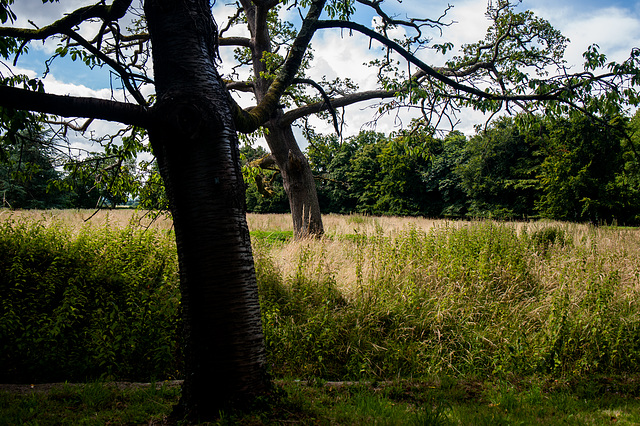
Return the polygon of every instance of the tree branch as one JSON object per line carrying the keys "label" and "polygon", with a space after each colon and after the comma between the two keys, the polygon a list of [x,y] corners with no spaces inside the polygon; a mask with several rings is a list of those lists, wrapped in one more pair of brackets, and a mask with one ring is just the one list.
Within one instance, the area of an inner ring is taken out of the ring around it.
{"label": "tree branch", "polygon": [[224,37],[219,39],[219,46],[238,46],[247,47],[249,48],[253,46],[250,39],[246,37],[241,37],[237,36],[235,37]]}
{"label": "tree branch", "polygon": [[311,4],[296,38],[293,42],[286,59],[264,97],[258,105],[249,111],[245,111],[236,104],[234,110],[234,120],[237,130],[244,133],[249,133],[254,131],[269,120],[279,107],[279,102],[286,89],[291,85],[296,75],[299,70],[306,51],[315,32],[317,22],[323,10],[326,0],[314,0]]}
{"label": "tree branch", "polygon": [[92,118],[118,122],[145,128],[149,126],[150,116],[150,110],[142,106],[132,104],[101,99],[69,96],[63,96],[31,91],[8,86],[0,86],[0,105],[4,107],[38,112],[67,117],[77,117]]}
{"label": "tree branch", "polygon": [[330,112],[333,120],[334,127],[336,134],[340,135],[340,130],[336,113],[335,108],[332,104],[331,100],[327,94],[322,87],[318,83],[311,79],[295,78],[292,83],[299,84],[306,84],[310,85],[316,89],[320,94],[323,99],[323,103]]}
{"label": "tree branch", "polygon": [[330,100],[330,106],[324,100],[288,111],[284,114],[280,121],[284,124],[291,124],[296,120],[305,116],[327,110],[331,108],[335,109],[364,101],[375,99],[382,99],[395,97],[398,92],[391,90],[372,90],[346,95],[342,97]]}
{"label": "tree branch", "polygon": [[380,42],[384,45],[390,48],[400,55],[406,60],[419,68],[427,75],[449,86],[454,89],[485,100],[506,101],[547,101],[554,100],[566,102],[564,99],[560,99],[560,94],[570,92],[574,89],[588,84],[594,81],[613,76],[613,74],[609,73],[599,76],[595,76],[591,79],[566,86],[553,89],[547,92],[535,94],[511,95],[494,93],[483,91],[471,86],[460,83],[436,71],[436,70],[417,58],[397,43],[370,29],[360,24],[348,21],[330,20],[316,21],[316,28],[320,29],[333,28],[345,28],[357,31]]}
{"label": "tree branch", "polygon": [[105,21],[110,21],[117,20],[123,17],[133,0],[114,0],[110,6],[100,3],[80,8],[66,15],[62,18],[49,25],[38,29],[7,27],[0,27],[0,36],[13,37],[26,40],[43,40],[51,36],[58,34],[62,34],[89,19],[99,18]]}
{"label": "tree branch", "polygon": [[482,91],[476,88],[462,84],[444,75],[439,73],[427,64],[417,58],[397,43],[374,31],[363,25],[350,21],[328,20],[316,21],[316,26],[318,29],[337,28],[344,28],[357,31],[369,37],[378,41],[401,55],[404,59],[418,67],[427,75],[457,90],[477,96],[484,99],[495,100],[500,100],[500,96],[491,93]]}
{"label": "tree branch", "polygon": [[129,92],[140,105],[147,105],[147,102],[144,97],[131,81],[130,78],[138,78],[147,82],[152,82],[144,76],[135,75],[128,71],[120,64],[93,46],[76,32],[71,30],[67,30],[66,33],[70,38],[74,40],[88,51],[93,54],[112,68],[119,74],[125,86]]}
{"label": "tree branch", "polygon": [[242,92],[253,92],[255,84],[251,81],[237,81],[225,80],[226,88],[229,90],[234,90]]}

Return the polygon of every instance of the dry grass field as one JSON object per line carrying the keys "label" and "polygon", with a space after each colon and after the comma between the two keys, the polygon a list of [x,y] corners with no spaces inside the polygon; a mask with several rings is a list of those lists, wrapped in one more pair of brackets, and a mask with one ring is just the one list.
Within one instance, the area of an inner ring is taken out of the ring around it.
{"label": "dry grass field", "polygon": [[172,222],[167,216],[154,214],[150,212],[138,211],[131,209],[97,210],[91,209],[41,210],[20,210],[14,211],[6,209],[0,209],[0,222],[13,218],[14,219],[26,218],[41,221],[46,225],[57,222],[59,222],[74,229],[79,229],[85,226],[94,226],[98,227],[103,226],[108,223],[114,226],[121,227],[131,224],[142,227],[152,226],[159,229],[170,229],[172,226]]}
{"label": "dry grass field", "polygon": [[[51,210],[16,210],[0,209],[0,222],[9,218],[16,219],[22,217],[38,220],[42,220],[45,224],[59,221],[74,228],[80,228],[84,226],[102,226],[107,223],[116,226],[124,226],[130,224],[135,226],[146,227],[150,226],[160,229],[171,229],[172,221],[167,215],[131,209],[107,209],[103,210],[85,209]],[[323,216],[325,231],[328,235],[359,234],[370,235],[374,234],[393,235],[410,227],[418,230],[426,231],[435,226],[461,227],[473,222],[438,219],[431,219],[419,217],[401,217],[389,216],[377,217],[362,215],[345,215],[329,214]],[[293,231],[291,218],[289,214],[261,214],[249,213],[246,218],[251,231]],[[511,225],[519,229],[526,225],[529,228],[538,226],[540,222],[522,223],[514,221]],[[575,225],[574,230],[586,230],[587,226]],[[554,222],[542,222],[546,227]]]}
{"label": "dry grass field", "polygon": [[[377,217],[362,215],[340,215],[331,214],[322,216],[327,238],[295,241],[290,239],[286,244],[269,245],[267,255],[286,281],[294,276],[304,259],[306,270],[332,277],[340,290],[347,294],[352,293],[357,286],[357,280],[374,280],[380,273],[379,249],[368,243],[366,249],[353,238],[340,238],[346,236],[375,237],[395,238],[414,230],[422,234],[437,230],[444,232],[469,228],[488,221],[456,221],[415,217]],[[640,288],[640,230],[633,228],[596,227],[585,224],[576,224],[546,221],[528,222],[499,222],[501,226],[514,230],[519,234],[523,232],[531,234],[547,228],[559,229],[573,244],[554,247],[556,255],[551,258],[547,256],[532,257],[529,261],[529,268],[536,273],[541,281],[549,283],[552,288],[558,285],[557,277],[570,275],[566,269],[577,261],[589,264],[596,262],[601,273],[616,273],[627,289]],[[77,230],[86,227],[101,227],[107,224],[116,227],[123,227],[130,224],[135,228],[172,229],[172,221],[167,215],[129,209],[101,210],[36,210],[12,211],[0,209],[0,222],[9,219],[27,218],[41,221],[46,225],[60,223]],[[282,233],[293,232],[290,214],[250,214],[246,216],[250,231]],[[258,245],[255,249],[257,257],[264,256],[266,252]],[[411,262],[405,266],[410,270]]]}

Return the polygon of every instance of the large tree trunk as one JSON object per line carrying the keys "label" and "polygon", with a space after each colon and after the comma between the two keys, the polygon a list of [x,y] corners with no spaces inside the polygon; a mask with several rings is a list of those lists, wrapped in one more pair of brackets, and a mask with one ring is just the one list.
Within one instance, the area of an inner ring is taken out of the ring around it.
{"label": "large tree trunk", "polygon": [[[296,237],[321,236],[324,231],[315,182],[309,163],[299,147],[296,140],[290,124],[284,124],[279,121],[283,115],[283,110],[278,110],[275,117],[266,125],[268,132],[265,138],[274,157],[282,176],[284,187],[288,197],[292,216],[294,230]],[[271,38],[269,32],[269,27],[266,23],[269,10],[274,5],[266,5],[248,0],[240,0],[245,10],[248,25],[252,38],[252,62],[255,79],[254,84],[254,93],[258,102],[264,98],[271,84],[271,80],[263,76],[270,74],[271,70],[267,69],[267,62],[263,60],[265,53],[272,52]]]}
{"label": "large tree trunk", "polygon": [[265,137],[281,173],[285,190],[288,196],[293,222],[293,226],[296,237],[321,236],[324,232],[315,183],[311,169],[305,156],[301,151],[296,141],[295,136],[290,125],[281,125],[275,118],[267,126],[269,131]]}
{"label": "large tree trunk", "polygon": [[270,382],[266,372],[265,350],[250,239],[245,217],[244,188],[239,162],[237,139],[231,118],[228,93],[215,68],[216,49],[215,40],[216,29],[207,0],[145,0],[145,10],[152,42],[157,101],[154,121],[149,130],[149,135],[166,187],[174,222],[179,261],[184,327],[185,377],[179,407],[185,416],[204,419],[215,417],[221,409],[248,402],[269,389]]}

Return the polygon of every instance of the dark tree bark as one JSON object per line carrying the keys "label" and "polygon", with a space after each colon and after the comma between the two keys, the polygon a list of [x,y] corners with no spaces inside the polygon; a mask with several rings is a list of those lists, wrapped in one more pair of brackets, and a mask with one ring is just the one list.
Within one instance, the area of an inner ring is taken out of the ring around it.
{"label": "dark tree bark", "polygon": [[232,120],[228,93],[216,70],[215,24],[207,0],[186,0],[178,1],[146,0],[145,10],[152,42],[157,99],[153,121],[149,126],[149,135],[166,187],[174,222],[179,257],[185,346],[185,378],[180,406],[189,418],[214,418],[219,410],[250,401],[253,396],[263,394],[269,389],[257,288],[249,235],[245,217],[244,186],[238,160],[238,143]]}
{"label": "dark tree bark", "polygon": [[277,164],[282,176],[284,188],[288,196],[292,217],[295,236],[299,238],[311,236],[321,236],[324,231],[314,178],[309,164],[305,156],[299,148],[290,124],[283,124],[279,120],[282,116],[281,110],[277,117],[267,124],[268,133],[265,137]]}

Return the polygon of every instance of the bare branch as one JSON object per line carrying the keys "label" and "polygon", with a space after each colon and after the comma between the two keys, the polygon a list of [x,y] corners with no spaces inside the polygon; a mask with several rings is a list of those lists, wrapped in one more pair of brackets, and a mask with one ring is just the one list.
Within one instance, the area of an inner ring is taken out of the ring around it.
{"label": "bare branch", "polygon": [[397,26],[401,26],[411,28],[416,32],[416,35],[410,39],[415,42],[421,39],[423,27],[436,28],[441,31],[442,27],[450,26],[453,22],[447,23],[442,22],[442,20],[453,6],[447,4],[447,7],[439,18],[436,20],[425,18],[422,19],[418,18],[397,19],[396,17],[391,17],[381,8],[382,1],[378,0],[355,0],[359,3],[374,9],[383,22],[383,31],[386,37],[386,28]]}
{"label": "bare branch", "polygon": [[252,43],[250,39],[245,37],[225,37],[219,39],[219,45],[222,46],[232,46],[251,47]]}
{"label": "bare branch", "polygon": [[143,127],[147,127],[149,123],[150,113],[149,109],[138,105],[101,99],[81,97],[63,96],[31,91],[7,86],[0,86],[0,95],[3,107],[32,111],[68,117],[80,117],[100,119]]}
{"label": "bare branch", "polygon": [[255,86],[253,82],[249,81],[231,81],[225,80],[225,83],[228,90],[234,90],[242,92],[253,92]]}
{"label": "bare branch", "polygon": [[300,107],[286,112],[281,119],[282,124],[290,124],[300,118],[316,113],[328,110],[332,107],[335,109],[346,106],[369,100],[391,98],[397,95],[397,91],[387,90],[374,90],[350,94],[336,99],[331,99],[329,104],[325,101],[318,102]]}
{"label": "bare branch", "polygon": [[400,55],[406,60],[419,68],[425,75],[433,78],[458,91],[472,96],[464,99],[473,102],[473,96],[482,99],[498,101],[549,101],[554,100],[567,102],[559,96],[563,93],[571,92],[577,88],[591,83],[595,80],[601,80],[606,78],[615,76],[614,72],[595,76],[591,79],[579,81],[575,83],[552,89],[546,92],[518,95],[502,94],[485,91],[479,89],[459,82],[447,76],[440,73],[413,55],[397,43],[370,29],[363,25],[349,21],[330,20],[326,21],[316,21],[317,28],[345,28],[357,31],[378,41],[384,45],[390,48]]}
{"label": "bare branch", "polygon": [[143,80],[147,82],[153,82],[145,76],[133,75],[117,62],[106,55],[92,45],[77,33],[71,30],[67,30],[66,32],[68,36],[74,40],[88,51],[93,54],[112,68],[119,74],[125,86],[129,92],[140,105],[147,105],[147,103],[143,96],[130,80],[134,78]]}
{"label": "bare branch", "polygon": [[316,89],[321,95],[323,99],[323,103],[330,112],[332,117],[335,131],[337,135],[341,134],[336,114],[335,107],[332,105],[331,100],[322,87],[316,82],[310,79],[306,79],[296,78],[292,83],[302,84],[306,84],[310,85]]}

